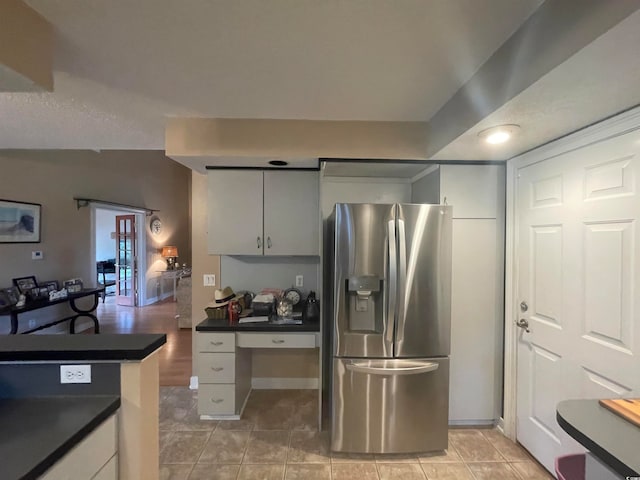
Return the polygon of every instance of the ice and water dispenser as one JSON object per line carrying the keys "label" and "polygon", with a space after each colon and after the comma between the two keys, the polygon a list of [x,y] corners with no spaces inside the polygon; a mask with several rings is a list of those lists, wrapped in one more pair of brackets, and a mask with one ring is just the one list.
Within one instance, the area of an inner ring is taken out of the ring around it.
{"label": "ice and water dispenser", "polygon": [[353,332],[357,331],[366,332],[376,332],[381,333],[383,330],[383,310],[382,287],[382,279],[375,275],[350,276],[347,281],[347,295],[349,307],[348,313],[349,317],[349,330]]}

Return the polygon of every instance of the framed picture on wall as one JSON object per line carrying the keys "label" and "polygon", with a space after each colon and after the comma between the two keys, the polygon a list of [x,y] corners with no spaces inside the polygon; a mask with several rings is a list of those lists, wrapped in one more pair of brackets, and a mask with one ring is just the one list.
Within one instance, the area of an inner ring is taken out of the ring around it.
{"label": "framed picture on wall", "polygon": [[39,204],[13,201],[0,199],[0,243],[39,243],[41,239],[40,227],[41,223],[41,205]]}

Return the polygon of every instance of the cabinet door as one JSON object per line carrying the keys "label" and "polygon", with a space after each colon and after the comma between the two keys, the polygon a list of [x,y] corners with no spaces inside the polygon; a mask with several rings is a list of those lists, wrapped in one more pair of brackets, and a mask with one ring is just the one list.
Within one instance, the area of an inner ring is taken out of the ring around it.
{"label": "cabinet door", "polygon": [[452,422],[489,423],[497,419],[500,403],[502,372],[502,329],[501,298],[498,290],[502,285],[502,277],[497,270],[498,234],[496,219],[453,219],[452,235],[451,337],[450,399],[449,417]]}
{"label": "cabinet door", "polygon": [[319,255],[319,181],[318,172],[308,172],[266,171],[264,175],[264,213],[265,255]]}
{"label": "cabinet door", "polygon": [[245,255],[263,255],[263,175],[261,171],[212,170],[208,174],[208,254]]}

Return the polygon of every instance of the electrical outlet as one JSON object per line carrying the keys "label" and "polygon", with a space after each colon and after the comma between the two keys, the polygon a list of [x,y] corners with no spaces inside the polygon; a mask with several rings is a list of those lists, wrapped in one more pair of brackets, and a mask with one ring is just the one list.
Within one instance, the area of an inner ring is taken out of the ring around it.
{"label": "electrical outlet", "polygon": [[304,286],[303,275],[296,275],[295,280],[295,286],[298,287],[302,287]]}
{"label": "electrical outlet", "polygon": [[216,278],[215,274],[206,274],[203,276],[203,280],[204,286],[215,286],[216,284]]}
{"label": "electrical outlet", "polygon": [[43,252],[41,251],[32,251],[32,260],[42,260],[43,258]]}
{"label": "electrical outlet", "polygon": [[64,384],[91,383],[91,365],[60,365],[60,383]]}

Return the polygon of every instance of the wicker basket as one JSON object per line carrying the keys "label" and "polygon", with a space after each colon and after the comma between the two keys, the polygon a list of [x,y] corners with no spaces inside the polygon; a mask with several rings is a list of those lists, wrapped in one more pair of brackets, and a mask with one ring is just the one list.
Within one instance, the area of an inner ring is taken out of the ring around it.
{"label": "wicker basket", "polygon": [[208,319],[219,320],[228,318],[228,310],[226,306],[217,308],[210,307],[204,308]]}

